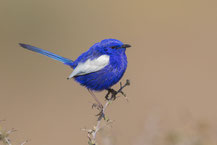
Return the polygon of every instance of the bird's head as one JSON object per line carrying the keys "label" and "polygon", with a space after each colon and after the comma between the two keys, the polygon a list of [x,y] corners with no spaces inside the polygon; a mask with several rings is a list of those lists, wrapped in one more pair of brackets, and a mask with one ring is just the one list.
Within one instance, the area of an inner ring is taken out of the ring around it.
{"label": "bird's head", "polygon": [[96,46],[95,48],[101,52],[105,54],[116,54],[114,53],[120,54],[125,52],[127,50],[125,49],[131,47],[131,45],[122,43],[122,42],[116,39],[105,39],[95,45]]}

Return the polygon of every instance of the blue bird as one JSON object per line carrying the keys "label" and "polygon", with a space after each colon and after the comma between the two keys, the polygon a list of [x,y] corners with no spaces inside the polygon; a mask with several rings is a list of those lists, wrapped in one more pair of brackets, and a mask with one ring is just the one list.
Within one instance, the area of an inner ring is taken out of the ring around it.
{"label": "blue bird", "polygon": [[93,91],[95,91],[110,90],[113,85],[114,85],[121,79],[125,72],[127,67],[127,58],[125,52],[127,47],[132,47],[128,44],[124,44],[120,41],[116,39],[105,39],[100,42],[96,43],[87,51],[82,54],[74,61],[70,59],[63,57],[42,49],[26,44],[20,43],[20,46],[26,49],[42,54],[51,58],[59,61],[73,68],[73,71],[68,78],[69,79],[73,78],[79,83],[83,86],[85,86],[88,90]]}

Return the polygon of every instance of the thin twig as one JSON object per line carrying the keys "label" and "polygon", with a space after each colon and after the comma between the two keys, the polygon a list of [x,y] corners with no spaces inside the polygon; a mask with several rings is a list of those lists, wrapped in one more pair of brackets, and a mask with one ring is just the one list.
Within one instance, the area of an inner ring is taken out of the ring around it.
{"label": "thin twig", "polygon": [[29,141],[27,140],[26,140],[22,143],[20,144],[23,145],[27,143]]}
{"label": "thin twig", "polygon": [[12,145],[9,138],[5,137],[4,139],[8,145]]}
{"label": "thin twig", "polygon": [[[12,129],[7,131],[8,130],[0,129],[0,141],[4,143],[2,144],[8,145],[12,145],[10,138],[9,139],[10,134],[16,131],[13,127]],[[22,143],[19,145],[23,145],[27,143],[29,141],[27,140]]]}
{"label": "thin twig", "polygon": [[13,128],[11,130],[7,131],[7,133],[8,135],[12,133],[13,132],[18,131]]}
{"label": "thin twig", "polygon": [[[112,121],[108,119],[106,119],[105,114],[105,110],[107,109],[108,105],[112,103],[117,97],[117,96],[120,92],[127,100],[126,95],[123,91],[122,91],[125,87],[130,85],[130,81],[128,80],[126,80],[126,82],[123,86],[121,82],[120,84],[120,87],[118,91],[116,91],[112,89],[108,89],[108,92],[105,97],[106,98],[106,102],[101,111],[98,115],[99,116],[97,122],[96,127],[95,125],[93,129],[81,129],[88,132],[88,141],[89,139],[88,144],[91,145],[96,145],[96,136],[98,131],[103,128],[107,126],[108,126],[108,124],[112,123]],[[106,121],[106,125],[100,127],[101,123],[102,123],[102,119],[104,119]],[[109,95],[111,94],[111,96],[109,99]]]}
{"label": "thin twig", "polygon": [[[100,121],[98,118],[97,124],[95,128],[95,130],[93,134],[93,139],[95,142],[97,132],[100,130],[100,126],[102,119],[101,117]],[[102,113],[104,114],[107,107],[111,102],[109,99],[107,102],[106,100],[106,103],[103,108]]]}

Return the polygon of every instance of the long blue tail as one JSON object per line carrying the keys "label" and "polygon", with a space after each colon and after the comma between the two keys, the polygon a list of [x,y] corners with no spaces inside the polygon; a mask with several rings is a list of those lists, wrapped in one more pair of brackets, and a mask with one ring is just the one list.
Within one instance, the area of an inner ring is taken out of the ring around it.
{"label": "long blue tail", "polygon": [[20,46],[24,48],[38,53],[42,54],[51,58],[59,61],[67,65],[72,65],[73,61],[67,58],[65,58],[61,56],[55,54],[45,50],[32,46],[27,44],[19,43]]}

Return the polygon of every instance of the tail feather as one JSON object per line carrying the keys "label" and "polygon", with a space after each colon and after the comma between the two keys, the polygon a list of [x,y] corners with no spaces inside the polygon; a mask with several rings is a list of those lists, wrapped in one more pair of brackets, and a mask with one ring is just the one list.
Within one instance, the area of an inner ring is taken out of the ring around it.
{"label": "tail feather", "polygon": [[38,48],[27,44],[19,43],[20,46],[26,49],[39,53],[49,57],[55,60],[57,60],[67,65],[69,65],[73,63],[73,61],[71,59],[65,58],[61,56],[55,54],[51,52]]}

